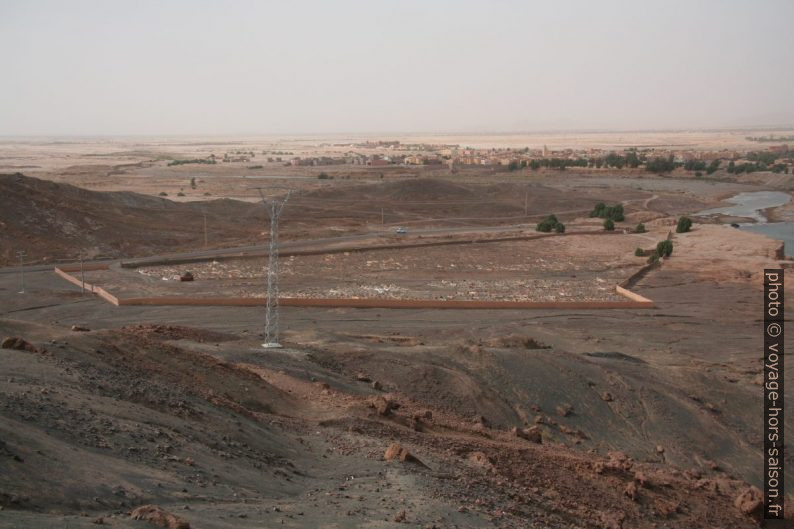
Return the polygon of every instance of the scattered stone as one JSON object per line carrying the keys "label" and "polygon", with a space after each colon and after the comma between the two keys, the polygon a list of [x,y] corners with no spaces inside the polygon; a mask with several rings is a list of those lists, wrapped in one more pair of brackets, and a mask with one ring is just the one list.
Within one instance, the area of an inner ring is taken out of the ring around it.
{"label": "scattered stone", "polygon": [[618,451],[609,452],[609,458],[606,462],[602,461],[597,461],[593,463],[593,468],[595,472],[600,474],[607,470],[618,471],[618,472],[631,470],[633,463],[631,459],[625,453]]}
{"label": "scattered stone", "polygon": [[548,416],[538,415],[534,417],[534,423],[537,424],[544,424],[552,426],[554,426],[558,424],[556,420]]}
{"label": "scattered stone", "polygon": [[737,509],[744,514],[749,515],[756,513],[756,511],[760,510],[763,504],[763,496],[760,490],[754,486],[750,486],[741,492],[735,499],[734,504]]}
{"label": "scattered stone", "polygon": [[419,459],[414,456],[406,449],[398,443],[392,443],[386,450],[384,454],[384,459],[387,461],[396,460],[404,462],[410,462],[424,465]]}
{"label": "scattered stone", "polygon": [[372,388],[377,391],[383,390],[382,389],[382,384],[378,381],[376,380],[372,382]]}
{"label": "scattered stone", "polygon": [[555,407],[556,411],[559,416],[563,417],[567,417],[572,414],[573,408],[570,404],[562,404]]}
{"label": "scattered stone", "polygon": [[382,396],[378,396],[371,399],[369,402],[370,407],[374,409],[378,414],[382,416],[387,416],[391,414],[392,410],[396,408],[393,401]]}
{"label": "scattered stone", "polygon": [[542,441],[541,429],[537,425],[526,429],[524,428],[513,427],[510,432],[515,436],[519,438],[527,440],[531,442],[540,444]]}
{"label": "scattered stone", "polygon": [[638,488],[635,481],[629,482],[624,490],[624,494],[628,497],[633,501],[637,501],[639,495]]}
{"label": "scattered stone", "polygon": [[492,462],[485,453],[479,451],[469,452],[468,459],[469,461],[476,464],[480,466],[491,468],[492,466]]}
{"label": "scattered stone", "polygon": [[194,280],[194,276],[192,272],[188,271],[185,272],[185,273],[180,276],[180,281],[185,282],[195,281]]}
{"label": "scattered stone", "polygon": [[664,447],[661,445],[656,445],[656,452],[660,454],[663,454],[665,451]]}
{"label": "scattered stone", "polygon": [[0,348],[18,350],[22,350],[35,353],[40,352],[37,348],[25,340],[21,338],[15,337],[5,337],[0,344]]}
{"label": "scattered stone", "polygon": [[71,327],[71,331],[76,332],[88,332],[91,330],[90,329],[84,326],[76,325],[72,325]]}
{"label": "scattered stone", "polygon": [[368,383],[372,381],[372,379],[365,374],[363,373],[358,373],[356,376],[356,380],[361,381],[359,382],[364,382]]}
{"label": "scattered stone", "polygon": [[529,428],[524,430],[525,438],[530,441],[534,443],[541,444],[542,442],[542,432],[540,426],[533,426]]}
{"label": "scattered stone", "polygon": [[588,439],[588,435],[579,429],[575,429],[562,425],[560,426],[560,431],[565,434],[577,437],[581,439]]}
{"label": "scattered stone", "polygon": [[394,517],[394,522],[398,522],[399,523],[405,521],[406,517],[406,512],[403,510]]}
{"label": "scattered stone", "polygon": [[100,525],[104,525],[104,518],[100,516],[101,517],[95,518],[92,522],[93,524]]}
{"label": "scattered stone", "polygon": [[138,507],[131,512],[130,517],[134,520],[140,520],[149,522],[151,524],[167,529],[190,529],[190,524],[186,521],[176,516],[156,505],[151,504]]}
{"label": "scattered stone", "polygon": [[606,402],[610,402],[613,401],[613,397],[611,393],[607,391],[606,391],[601,394],[601,399]]}
{"label": "scattered stone", "polygon": [[656,498],[653,503],[653,507],[657,514],[663,517],[669,517],[678,512],[679,508],[678,503],[674,503],[669,501],[664,500],[660,498]]}

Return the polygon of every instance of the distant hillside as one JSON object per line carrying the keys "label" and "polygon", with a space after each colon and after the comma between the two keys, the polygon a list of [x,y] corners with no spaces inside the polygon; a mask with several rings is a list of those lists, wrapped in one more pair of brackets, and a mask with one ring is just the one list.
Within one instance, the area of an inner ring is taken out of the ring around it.
{"label": "distant hillside", "polygon": [[26,250],[28,260],[37,261],[77,258],[82,250],[89,256],[135,256],[199,248],[203,245],[204,235],[203,213],[207,214],[209,239],[214,244],[252,244],[264,228],[265,215],[261,205],[223,199],[204,202],[178,203],[166,199],[129,192],[97,192],[17,174],[0,174],[0,264],[13,264],[16,260],[15,251]]}

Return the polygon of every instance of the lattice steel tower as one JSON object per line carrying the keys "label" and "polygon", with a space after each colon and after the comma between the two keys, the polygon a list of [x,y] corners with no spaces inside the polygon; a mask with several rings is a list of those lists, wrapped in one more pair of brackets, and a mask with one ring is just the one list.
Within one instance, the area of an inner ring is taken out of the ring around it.
{"label": "lattice steel tower", "polygon": [[267,278],[267,292],[265,322],[265,342],[261,345],[265,348],[277,348],[282,346],[278,341],[279,331],[279,315],[278,298],[279,294],[278,279],[278,220],[290,194],[289,190],[281,201],[273,199],[268,202],[260,190],[260,195],[270,217],[270,232],[269,255]]}

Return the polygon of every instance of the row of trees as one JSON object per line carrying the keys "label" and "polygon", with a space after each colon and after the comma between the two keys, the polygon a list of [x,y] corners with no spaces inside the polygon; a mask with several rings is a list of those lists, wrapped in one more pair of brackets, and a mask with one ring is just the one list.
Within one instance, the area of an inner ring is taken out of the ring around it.
{"label": "row of trees", "polygon": [[594,209],[590,214],[590,218],[602,218],[619,222],[624,220],[624,208],[622,204],[618,204],[613,206],[608,206],[601,202],[594,207]]}
{"label": "row of trees", "polygon": [[[563,158],[549,158],[515,161],[509,162],[508,169],[512,171],[524,168],[535,170],[546,168],[564,170],[569,167],[612,168],[620,169],[625,167],[636,168],[644,164],[647,172],[662,173],[670,172],[682,166],[686,171],[705,172],[710,175],[717,171],[721,165],[721,160],[715,159],[708,162],[701,160],[688,160],[682,163],[676,162],[673,156],[648,158],[644,155],[639,154],[634,150],[630,150],[623,155],[611,153],[604,157],[567,159]],[[783,163],[775,163],[779,157],[794,157],[794,151],[790,151],[781,155],[769,152],[749,152],[747,158],[751,163],[746,162],[738,165],[730,161],[727,168],[728,173],[736,173],[769,170],[788,173],[788,166]]]}

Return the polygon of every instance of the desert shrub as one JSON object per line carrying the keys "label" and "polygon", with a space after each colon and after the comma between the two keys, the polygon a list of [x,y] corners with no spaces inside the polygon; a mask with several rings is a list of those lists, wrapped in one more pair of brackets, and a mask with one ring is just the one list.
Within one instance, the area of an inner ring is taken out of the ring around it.
{"label": "desert shrub", "polygon": [[564,233],[565,231],[565,225],[562,223],[560,223],[558,222],[554,229],[556,233]]}
{"label": "desert shrub", "polygon": [[641,257],[645,255],[645,253],[643,249],[638,247],[639,248],[636,248],[634,255],[638,257]]}
{"label": "desert shrub", "polygon": [[604,229],[608,231],[613,231],[615,227],[614,222],[612,219],[607,218],[604,222],[603,225]]}
{"label": "desert shrub", "polygon": [[261,169],[264,167],[261,165],[254,165],[246,167],[250,170],[254,170]]}
{"label": "desert shrub", "polygon": [[181,191],[177,193],[177,196],[182,197],[186,196],[184,195],[186,194],[185,193],[181,192]]}
{"label": "desert shrub", "polygon": [[660,256],[669,257],[673,250],[673,242],[670,240],[663,240],[658,243],[656,249],[656,254]]}
{"label": "desert shrub", "polygon": [[657,253],[653,252],[649,257],[647,261],[648,264],[651,264],[658,261],[659,260],[659,256]]}
{"label": "desert shrub", "polygon": [[684,216],[684,217],[679,218],[676,228],[676,233],[685,233],[691,231],[692,221],[689,217]]}
{"label": "desert shrub", "polygon": [[196,181],[195,177],[191,177],[190,182],[190,184],[191,188],[196,189]]}
{"label": "desert shrub", "polygon": [[643,223],[639,223],[636,228],[635,231],[637,233],[645,233],[646,231],[646,229]]}
{"label": "desert shrub", "polygon": [[321,172],[318,176],[317,178],[322,180],[324,179],[328,179],[330,178],[328,174],[324,172]]}
{"label": "desert shrub", "polygon": [[158,193],[158,195],[164,197],[169,195],[167,193],[163,191],[163,192]]}

